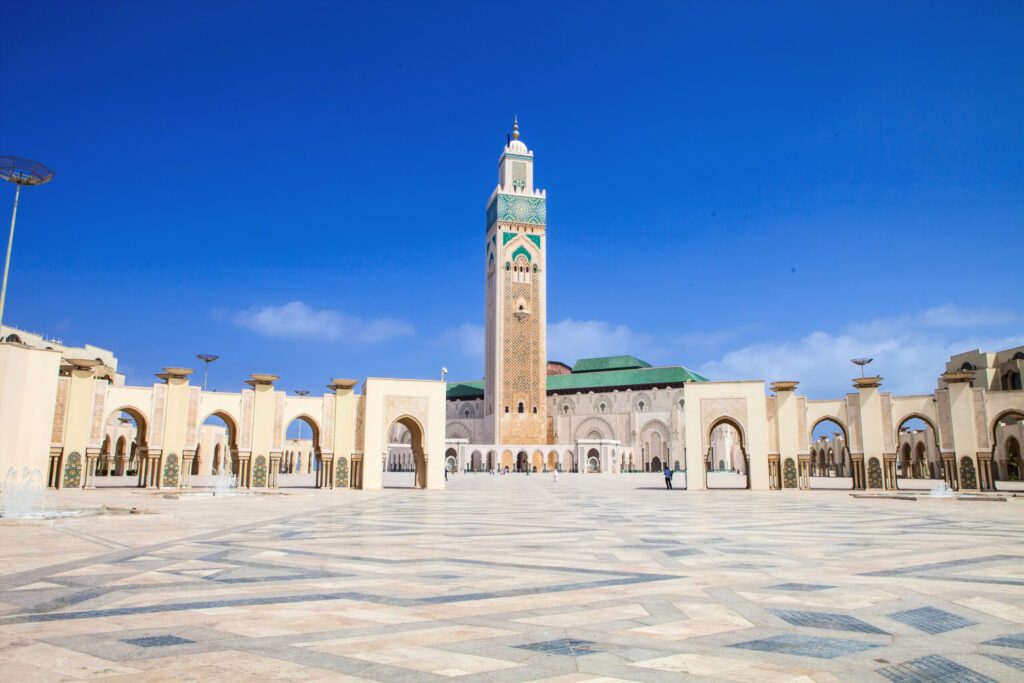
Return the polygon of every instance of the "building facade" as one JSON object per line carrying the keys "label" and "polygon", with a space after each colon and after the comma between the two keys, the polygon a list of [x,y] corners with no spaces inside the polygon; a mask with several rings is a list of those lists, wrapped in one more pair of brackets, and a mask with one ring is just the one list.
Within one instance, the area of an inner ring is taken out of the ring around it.
{"label": "building facade", "polygon": [[[450,471],[490,471],[655,472],[669,466],[691,488],[897,488],[922,489],[941,483],[968,489],[1014,488],[1020,477],[1018,432],[1024,413],[1024,394],[1020,393],[1024,348],[990,353],[975,351],[952,357],[940,379],[938,391],[928,397],[896,397],[881,390],[881,377],[853,380],[856,392],[836,401],[813,401],[796,394],[797,381],[774,382],[769,393],[764,382],[714,382],[681,366],[655,367],[630,355],[578,360],[573,366],[546,359],[546,192],[534,189],[534,153],[521,141],[517,122],[499,160],[499,182],[487,203],[484,380],[448,383],[445,465]],[[814,430],[827,422],[832,432],[815,437]]]}
{"label": "building facade", "polygon": [[[242,487],[276,487],[281,473],[315,472],[317,487],[382,488],[384,472],[409,472],[416,487],[443,488],[445,471],[560,471],[584,474],[677,471],[677,486],[692,489],[919,489],[942,485],[964,491],[1022,490],[1021,444],[1024,439],[1024,347],[989,353],[976,350],[951,358],[932,394],[899,397],[883,390],[882,377],[854,378],[853,391],[833,400],[811,400],[797,392],[798,381],[712,381],[680,365],[656,367],[630,355],[580,359],[571,366],[546,359],[546,193],[534,187],[534,155],[519,138],[518,123],[498,162],[498,184],[487,201],[485,242],[485,360],[483,380],[451,383],[369,378],[357,394],[355,380],[334,379],[323,396],[290,396],[275,388],[276,375],[254,373],[239,392],[209,392],[191,382],[192,369],[166,367],[152,386],[127,386],[112,352],[90,346],[69,347],[40,335],[4,328],[0,337],[0,472],[37,472],[52,488],[92,488],[101,477],[134,477],[137,487],[188,488],[194,475],[233,473]],[[310,426],[311,439],[288,439],[286,427],[296,419]]]}

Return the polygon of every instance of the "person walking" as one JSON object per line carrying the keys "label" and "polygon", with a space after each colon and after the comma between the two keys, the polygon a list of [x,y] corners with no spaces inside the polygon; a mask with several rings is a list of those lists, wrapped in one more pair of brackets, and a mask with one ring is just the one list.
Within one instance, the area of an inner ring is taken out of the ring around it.
{"label": "person walking", "polygon": [[559,479],[559,474],[558,469],[554,469],[553,472],[553,479],[554,483],[558,483]]}
{"label": "person walking", "polygon": [[673,473],[671,469],[666,465],[664,472],[665,483],[668,490],[672,490],[673,488],[672,483]]}

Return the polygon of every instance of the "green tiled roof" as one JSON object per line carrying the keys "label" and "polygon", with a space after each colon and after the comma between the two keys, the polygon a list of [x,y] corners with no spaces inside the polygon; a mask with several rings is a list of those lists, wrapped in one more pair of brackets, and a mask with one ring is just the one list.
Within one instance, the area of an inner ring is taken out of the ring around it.
{"label": "green tiled roof", "polygon": [[572,370],[573,373],[597,372],[602,371],[644,368],[651,368],[650,364],[635,357],[630,355],[621,355],[577,360]]}
{"label": "green tiled roof", "polygon": [[477,380],[473,381],[451,382],[447,384],[447,399],[453,399],[458,398],[462,399],[481,398],[484,396],[484,380]]}
{"label": "green tiled roof", "polygon": [[[624,356],[615,358],[631,358],[643,366],[601,371],[595,370],[547,376],[547,392],[569,392],[637,386],[678,384],[686,382],[698,382],[709,381],[709,379],[682,366],[653,367],[630,356]],[[447,399],[465,399],[482,398],[484,394],[483,380],[449,383],[447,390]],[[587,359],[604,361],[609,359]]]}
{"label": "green tiled roof", "polygon": [[681,366],[652,367],[647,364],[641,367],[617,370],[578,372],[547,377],[547,392],[574,391],[581,391],[589,389],[600,389],[648,385],[673,384],[708,381],[708,379]]}

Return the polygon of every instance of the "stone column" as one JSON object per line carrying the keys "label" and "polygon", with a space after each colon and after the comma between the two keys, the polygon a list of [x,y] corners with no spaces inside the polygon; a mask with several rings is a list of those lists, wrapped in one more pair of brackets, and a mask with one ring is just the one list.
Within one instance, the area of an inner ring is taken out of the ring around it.
{"label": "stone column", "polygon": [[958,490],[958,478],[955,457],[951,455],[946,455],[944,454],[942,458],[944,471],[944,477],[949,487],[954,490]]}
{"label": "stone column", "polygon": [[98,466],[99,450],[91,448],[86,449],[84,468],[82,475],[82,489],[95,489],[95,471]]}
{"label": "stone column", "polygon": [[60,489],[62,484],[62,456],[60,447],[51,447],[49,458],[48,480],[47,484],[47,488]]}
{"label": "stone column", "polygon": [[181,464],[181,468],[179,474],[179,486],[183,489],[191,489],[191,474],[193,465],[195,458],[195,451],[186,451],[182,453]]}
{"label": "stone column", "polygon": [[984,456],[979,454],[978,458],[979,466],[979,483],[982,489],[986,491],[990,491],[994,490],[994,486],[991,455]]}
{"label": "stone column", "polygon": [[59,463],[60,467],[56,473],[56,489],[65,487],[64,477],[68,464],[68,457],[73,453],[80,454],[80,466],[85,469],[80,473],[78,481],[73,484],[77,489],[86,485],[89,466],[88,456],[97,452],[90,448],[92,433],[96,370],[101,366],[101,362],[93,359],[66,359],[62,371],[70,374],[70,380],[66,407],[65,428],[62,457]]}
{"label": "stone column", "polygon": [[[809,489],[809,454],[800,452],[803,437],[800,433],[797,401],[795,391],[799,383],[795,381],[779,381],[770,383],[770,390],[775,393],[776,419],[778,439],[778,450],[780,463],[792,458],[797,467],[797,485],[799,489]],[[748,472],[751,488],[754,488],[752,474]],[[747,449],[751,448],[751,444],[746,444]]]}
{"label": "stone column", "polygon": [[159,488],[161,476],[162,453],[147,451],[147,477],[145,483],[146,489],[154,489]]}
{"label": "stone column", "polygon": [[[976,430],[973,384],[974,371],[945,372],[939,380],[946,385],[949,395],[953,449],[955,454],[954,467],[957,474],[960,490],[979,491],[978,437]],[[965,476],[963,473],[963,465],[966,459],[969,467]],[[974,481],[970,481],[972,473]]]}
{"label": "stone column", "polygon": [[269,462],[267,478],[267,484],[268,488],[279,488],[279,472],[281,465],[281,455],[272,453],[269,458]]}
{"label": "stone column", "polygon": [[854,489],[863,490],[866,488],[864,464],[864,460],[863,456],[851,456],[851,466]]}

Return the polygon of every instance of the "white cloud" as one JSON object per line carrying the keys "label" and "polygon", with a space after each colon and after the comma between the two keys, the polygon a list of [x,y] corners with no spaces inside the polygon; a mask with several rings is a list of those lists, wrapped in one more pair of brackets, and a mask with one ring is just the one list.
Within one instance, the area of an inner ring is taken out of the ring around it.
{"label": "white cloud", "polygon": [[[576,360],[589,357],[624,354],[642,355],[652,347],[652,336],[637,333],[623,325],[612,325],[603,321],[589,321],[565,319],[548,326],[547,347],[547,358],[572,364]],[[441,335],[441,343],[457,348],[467,355],[479,357],[483,355],[484,345],[484,330],[482,326],[470,323],[464,323],[458,327],[448,330]]]}
{"label": "white cloud", "polygon": [[482,326],[467,322],[456,328],[448,330],[442,336],[441,341],[444,346],[452,346],[468,356],[482,357],[484,348],[484,330]]}
{"label": "white cloud", "polygon": [[868,368],[869,373],[883,375],[885,389],[897,394],[919,394],[934,390],[945,363],[951,355],[974,349],[997,350],[1024,344],[1024,335],[963,334],[964,328],[981,328],[1005,325],[1017,318],[1013,313],[988,310],[966,310],[947,305],[911,315],[877,319],[864,323],[854,324],[836,333],[816,331],[796,340],[780,340],[754,344],[726,354],[718,360],[704,364],[700,371],[713,379],[738,379],[797,380],[801,382],[800,392],[813,398],[837,398],[852,390],[850,379],[860,372],[849,360],[861,356],[875,358]]}
{"label": "white cloud", "polygon": [[329,309],[317,310],[300,301],[294,301],[278,306],[257,306],[232,314],[231,321],[237,326],[270,337],[293,338],[317,338],[330,341],[341,340],[356,343],[375,343],[396,337],[407,336],[413,333],[413,327],[405,322],[388,318],[365,320]]}
{"label": "white cloud", "polygon": [[[774,339],[747,345],[700,366],[698,371],[714,380],[742,379],[755,380],[800,380],[800,392],[812,398],[838,398],[853,390],[850,379],[860,372],[849,359],[863,356],[875,358],[868,371],[883,375],[885,390],[900,394],[930,393],[950,356],[973,349],[999,350],[1024,344],[1024,336],[1005,331],[1021,317],[1011,312],[987,309],[970,310],[947,305],[916,313],[855,323],[837,331],[816,331],[796,339]],[[693,332],[666,335],[663,340],[623,325],[615,325],[604,321],[565,319],[548,326],[548,358],[571,364],[581,358],[628,353],[652,362],[686,363],[685,353],[698,349],[709,354],[729,340],[758,334],[758,325],[717,331]],[[466,323],[443,334],[441,342],[477,358],[483,355],[484,333],[482,326]]]}
{"label": "white cloud", "polygon": [[577,359],[601,356],[627,354],[642,356],[651,350],[654,339],[649,335],[638,333],[624,325],[612,325],[603,321],[589,321],[565,319],[548,326],[547,354],[550,359],[557,360],[571,364]]}

